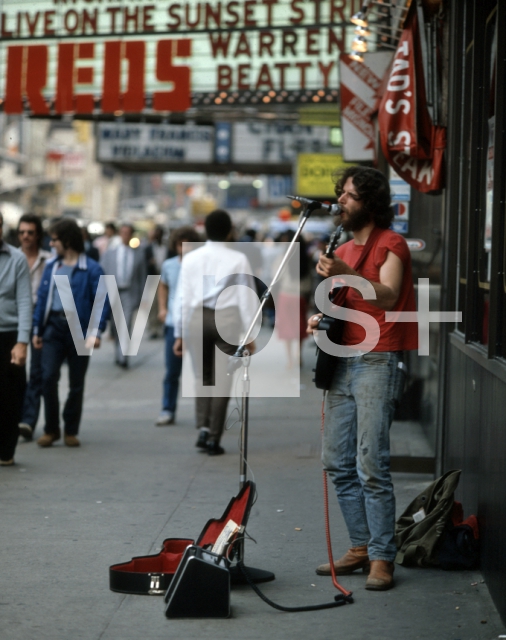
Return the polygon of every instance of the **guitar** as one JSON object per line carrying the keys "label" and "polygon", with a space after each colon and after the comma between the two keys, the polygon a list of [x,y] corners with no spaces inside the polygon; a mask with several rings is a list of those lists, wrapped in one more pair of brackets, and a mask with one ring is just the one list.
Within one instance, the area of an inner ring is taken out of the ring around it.
{"label": "guitar", "polygon": [[[316,365],[313,371],[315,375],[313,381],[318,389],[328,390],[330,388],[337,361],[335,357],[323,351],[317,347],[317,356]],[[339,342],[344,326],[344,321],[338,320],[324,314],[321,319],[318,325],[318,329],[328,331],[332,330],[332,337],[334,342]],[[342,225],[339,225],[330,237],[329,242],[324,253],[325,257],[332,257],[338,245],[342,232]],[[333,290],[329,296],[332,299],[337,291]]]}
{"label": "guitar", "polygon": [[[314,382],[318,388],[328,390],[331,384],[337,362],[336,358],[318,349],[317,354],[317,359]],[[345,325],[343,320],[323,316],[318,326],[319,329],[326,329],[329,333],[329,337],[333,343],[341,344],[342,333]],[[360,273],[360,269],[373,247],[382,233],[382,229],[374,228],[371,232],[361,253],[360,256],[352,268],[356,272]],[[329,296],[335,306],[343,306],[346,289],[345,287],[340,287],[332,290]],[[331,252],[330,243],[324,255],[332,256],[335,247]],[[334,234],[340,234],[341,230],[339,227]],[[332,238],[332,244],[337,244],[337,240]]]}

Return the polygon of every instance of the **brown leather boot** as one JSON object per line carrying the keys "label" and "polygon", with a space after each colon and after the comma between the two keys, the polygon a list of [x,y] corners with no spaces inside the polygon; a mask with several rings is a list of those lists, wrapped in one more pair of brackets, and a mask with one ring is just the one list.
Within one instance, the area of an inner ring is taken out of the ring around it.
{"label": "brown leather boot", "polygon": [[374,560],[370,562],[370,572],[366,583],[365,588],[369,590],[388,590],[394,586],[393,574],[394,572],[394,564],[395,563],[383,560]]}
{"label": "brown leather boot", "polygon": [[37,440],[37,444],[43,448],[52,446],[53,442],[54,442],[60,439],[61,435],[60,431],[53,433],[45,433]]}
{"label": "brown leather boot", "polygon": [[[351,548],[339,559],[334,562],[334,566],[336,575],[343,575],[350,574],[359,568],[366,572],[369,568],[369,560],[368,556],[367,545]],[[315,572],[319,575],[331,576],[330,563],[319,565]]]}

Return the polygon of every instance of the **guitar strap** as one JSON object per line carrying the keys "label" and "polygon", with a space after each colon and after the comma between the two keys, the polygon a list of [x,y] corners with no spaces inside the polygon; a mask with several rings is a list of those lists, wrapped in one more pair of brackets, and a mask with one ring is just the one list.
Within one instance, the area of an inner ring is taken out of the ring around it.
{"label": "guitar strap", "polygon": [[[369,236],[359,258],[354,265],[349,265],[357,272],[363,264],[376,241],[382,232],[384,230],[374,227]],[[340,306],[344,306],[344,302],[345,300],[347,287],[343,286],[338,288],[338,290],[332,299],[333,304]]]}

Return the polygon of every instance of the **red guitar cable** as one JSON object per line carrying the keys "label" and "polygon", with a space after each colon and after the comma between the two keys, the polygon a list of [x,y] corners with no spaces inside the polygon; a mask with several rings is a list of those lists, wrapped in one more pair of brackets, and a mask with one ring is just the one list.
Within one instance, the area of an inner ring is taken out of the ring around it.
{"label": "red guitar cable", "polygon": [[[328,550],[332,579],[334,586],[342,593],[334,596],[334,602],[326,603],[319,605],[314,605],[295,607],[287,607],[279,605],[271,600],[261,592],[249,574],[247,569],[244,565],[242,560],[237,562],[237,566],[248,583],[261,599],[275,609],[286,612],[293,612],[312,611],[337,607],[349,603],[353,603],[352,592],[345,589],[337,582],[333,560],[329,520],[328,495],[328,487],[326,471],[324,469],[323,473],[325,524]],[[324,393],[322,408],[322,423],[321,430],[323,438],[324,424],[324,411],[325,391]]]}
{"label": "red guitar cable", "polygon": [[[345,596],[350,597],[353,593],[345,589],[338,583],[336,576],[333,558],[331,538],[329,516],[328,491],[328,484],[327,471],[323,469],[324,504],[325,528],[328,554],[333,585]],[[321,429],[322,441],[323,443],[325,410],[325,396],[326,392],[324,391],[323,396],[321,417],[322,415]]]}

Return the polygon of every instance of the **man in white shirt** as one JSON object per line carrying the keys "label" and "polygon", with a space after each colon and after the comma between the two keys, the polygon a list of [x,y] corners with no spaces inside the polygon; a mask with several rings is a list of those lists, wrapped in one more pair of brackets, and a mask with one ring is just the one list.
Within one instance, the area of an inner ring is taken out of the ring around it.
{"label": "man in white shirt", "polygon": [[[230,216],[225,211],[217,210],[207,216],[205,226],[208,239],[205,245],[189,253],[183,258],[174,311],[174,353],[181,357],[183,353],[183,338],[188,346],[194,368],[197,389],[196,406],[196,426],[200,431],[196,446],[213,456],[225,453],[220,444],[225,422],[232,377],[225,374],[229,356],[234,354],[239,343],[241,331],[247,330],[257,310],[259,302],[247,290],[245,286],[235,287],[231,285],[245,285],[256,292],[251,268],[245,255],[226,246],[225,241],[229,238],[232,228]],[[254,350],[255,345],[253,341],[247,346],[251,354]]]}

